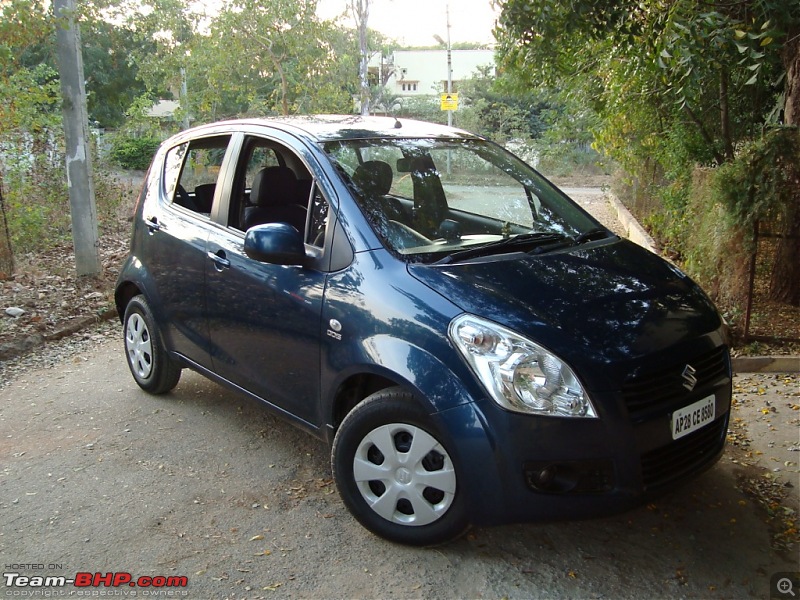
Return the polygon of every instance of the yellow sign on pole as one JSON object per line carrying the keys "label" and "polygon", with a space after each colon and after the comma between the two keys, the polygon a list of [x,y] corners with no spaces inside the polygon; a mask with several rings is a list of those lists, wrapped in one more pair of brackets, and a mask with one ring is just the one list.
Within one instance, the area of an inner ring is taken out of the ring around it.
{"label": "yellow sign on pole", "polygon": [[453,92],[451,93],[445,93],[441,94],[441,110],[445,111],[449,110],[454,111],[458,109],[458,93]]}

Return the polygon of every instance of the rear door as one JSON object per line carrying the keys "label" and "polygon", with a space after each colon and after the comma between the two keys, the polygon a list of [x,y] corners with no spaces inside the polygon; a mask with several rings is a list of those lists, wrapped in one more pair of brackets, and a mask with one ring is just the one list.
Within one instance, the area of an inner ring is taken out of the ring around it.
{"label": "rear door", "polygon": [[148,238],[146,259],[149,272],[154,280],[152,304],[158,315],[169,348],[205,367],[211,366],[207,325],[204,312],[205,306],[206,242],[213,225],[210,216],[220,170],[231,139],[230,135],[216,135],[183,142],[167,150],[155,202],[151,200],[144,208],[143,213]]}

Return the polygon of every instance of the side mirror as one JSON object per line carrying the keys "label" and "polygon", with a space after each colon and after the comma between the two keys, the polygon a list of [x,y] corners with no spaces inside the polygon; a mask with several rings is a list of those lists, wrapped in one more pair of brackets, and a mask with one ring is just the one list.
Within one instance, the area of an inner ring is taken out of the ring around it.
{"label": "side mirror", "polygon": [[302,235],[297,229],[286,223],[269,223],[255,226],[247,230],[245,237],[244,248],[245,254],[249,257],[260,262],[282,265],[302,265],[305,260],[305,248]]}

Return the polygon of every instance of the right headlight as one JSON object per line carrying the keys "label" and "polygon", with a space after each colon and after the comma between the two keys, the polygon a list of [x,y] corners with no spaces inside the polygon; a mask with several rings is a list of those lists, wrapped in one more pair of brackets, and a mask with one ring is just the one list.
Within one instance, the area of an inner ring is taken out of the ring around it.
{"label": "right headlight", "polygon": [[597,418],[597,414],[588,396],[571,368],[559,358],[541,346],[510,330],[490,321],[468,314],[454,318],[449,327],[449,337],[465,358],[495,402],[504,408],[517,412],[547,416]]}

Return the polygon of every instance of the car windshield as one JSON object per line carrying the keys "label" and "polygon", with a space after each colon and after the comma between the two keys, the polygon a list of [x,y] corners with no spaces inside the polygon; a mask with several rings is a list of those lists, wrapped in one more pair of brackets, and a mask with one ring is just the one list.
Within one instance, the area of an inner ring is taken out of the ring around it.
{"label": "car windshield", "polygon": [[328,141],[323,147],[355,193],[355,197],[379,236],[390,250],[410,260],[429,262],[459,260],[515,251],[540,252],[605,236],[610,234],[528,165],[493,143],[475,139],[392,138]]}

